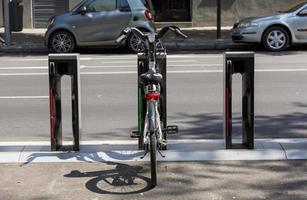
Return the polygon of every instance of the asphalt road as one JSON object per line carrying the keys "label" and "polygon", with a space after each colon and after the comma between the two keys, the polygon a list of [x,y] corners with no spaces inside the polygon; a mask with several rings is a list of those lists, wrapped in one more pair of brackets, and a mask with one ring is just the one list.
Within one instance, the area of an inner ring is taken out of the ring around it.
{"label": "asphalt road", "polygon": [[[123,54],[119,55],[81,55],[82,107],[82,140],[129,139],[130,132],[136,129],[137,123],[136,56]],[[223,96],[223,78],[222,69],[223,57],[221,53],[216,54],[175,54],[168,56],[168,118],[169,124],[179,125],[180,134],[170,138],[178,138],[207,139],[222,138],[223,110],[222,102]],[[301,51],[291,51],[276,54],[268,53],[256,53],[255,96],[255,137],[260,138],[285,138],[296,137],[301,138],[307,136],[307,126],[306,122],[307,112],[307,52]],[[49,140],[49,108],[48,89],[47,56],[26,56],[0,56],[0,136],[2,141],[16,141]],[[71,140],[71,119],[69,77],[64,77],[62,89],[63,103],[63,130],[65,139]],[[234,131],[238,137],[241,130],[241,82],[240,75],[235,75],[233,84],[234,90],[233,95]]]}

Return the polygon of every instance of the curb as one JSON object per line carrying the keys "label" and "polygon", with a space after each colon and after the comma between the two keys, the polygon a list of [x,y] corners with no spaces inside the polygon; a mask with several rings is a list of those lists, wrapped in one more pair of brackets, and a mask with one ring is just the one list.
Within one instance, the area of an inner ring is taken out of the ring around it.
{"label": "curb", "polygon": [[48,49],[47,48],[39,47],[40,48],[36,47],[32,48],[28,47],[4,47],[3,49],[2,47],[0,52],[3,53],[9,54],[20,53],[48,53]]}
{"label": "curb", "polygon": [[[255,150],[241,149],[225,149],[224,144],[224,140],[168,140],[168,150],[163,152],[165,158],[158,157],[158,161],[167,161],[171,162],[186,161],[233,161],[252,160],[256,161],[263,160],[290,160],[307,159],[307,139],[302,138],[292,139],[282,138],[284,139],[255,139]],[[116,162],[149,161],[149,155],[143,160],[139,158],[145,153],[138,150],[138,146],[137,141],[126,140],[122,141],[112,140],[114,141],[85,141],[81,142],[81,152],[64,151],[50,152],[50,142],[0,142],[0,163],[23,163],[62,162],[102,162],[109,161]],[[233,142],[238,143],[240,139],[235,139]],[[66,143],[66,145],[71,145],[71,143]]]}

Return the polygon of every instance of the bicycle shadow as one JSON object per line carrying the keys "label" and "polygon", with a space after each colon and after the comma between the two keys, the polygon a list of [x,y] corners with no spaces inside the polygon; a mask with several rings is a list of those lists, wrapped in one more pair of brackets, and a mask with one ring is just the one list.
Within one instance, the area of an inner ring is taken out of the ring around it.
{"label": "bicycle shadow", "polygon": [[85,187],[90,191],[100,194],[126,195],[142,193],[146,192],[152,189],[150,178],[148,178],[139,174],[142,171],[143,167],[139,166],[131,166],[126,164],[111,162],[106,162],[106,164],[111,165],[115,165],[114,169],[98,171],[85,172],[81,172],[77,170],[72,171],[68,174],[64,175],[64,177],[69,178],[92,178],[85,183]]}
{"label": "bicycle shadow", "polygon": [[43,161],[54,158],[63,161],[86,162],[84,163],[101,162],[108,162],[108,160],[115,160],[121,162],[134,160],[142,156],[144,153],[140,151],[138,152],[131,151],[127,150],[123,151],[118,151],[120,152],[115,151],[101,152],[100,154],[97,152],[76,152],[72,151],[62,152],[38,152],[32,153],[32,152],[28,155],[26,155],[26,162],[22,163],[21,167],[29,164],[35,161]]}

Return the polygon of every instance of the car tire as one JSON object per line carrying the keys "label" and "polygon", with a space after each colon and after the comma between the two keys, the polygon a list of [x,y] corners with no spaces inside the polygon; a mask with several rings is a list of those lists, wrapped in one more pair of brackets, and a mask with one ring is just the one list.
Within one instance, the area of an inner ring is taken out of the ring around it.
{"label": "car tire", "polygon": [[127,39],[126,41],[127,45],[127,46],[131,52],[136,54],[139,53],[140,53],[145,51],[145,42],[140,39],[142,38],[140,38],[136,35],[132,33]]}
{"label": "car tire", "polygon": [[290,38],[289,34],[286,30],[285,28],[274,26],[275,27],[271,27],[265,31],[263,36],[263,40],[262,42],[265,48],[270,51],[282,51],[288,48],[290,44]]}
{"label": "car tire", "polygon": [[74,51],[76,45],[74,37],[68,32],[66,31],[58,31],[54,33],[53,33],[50,39],[50,51],[56,53],[70,53]]}

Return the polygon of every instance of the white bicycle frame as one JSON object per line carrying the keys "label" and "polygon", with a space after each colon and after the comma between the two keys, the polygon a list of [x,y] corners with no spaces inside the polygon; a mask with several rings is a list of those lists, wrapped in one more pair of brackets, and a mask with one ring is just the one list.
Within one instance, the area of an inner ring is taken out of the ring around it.
{"label": "white bicycle frame", "polygon": [[[156,137],[158,141],[158,144],[161,144],[163,140],[162,127],[161,129],[160,115],[158,109],[158,104],[159,102],[155,100],[149,100],[146,102],[147,106],[145,118],[143,136],[144,144],[149,144],[149,140],[150,134],[156,134]],[[154,115],[153,113],[150,117],[150,112],[151,106],[149,105],[153,103],[154,105]],[[154,130],[149,130],[150,127],[149,126],[150,120],[153,125],[154,123]]]}

